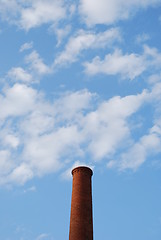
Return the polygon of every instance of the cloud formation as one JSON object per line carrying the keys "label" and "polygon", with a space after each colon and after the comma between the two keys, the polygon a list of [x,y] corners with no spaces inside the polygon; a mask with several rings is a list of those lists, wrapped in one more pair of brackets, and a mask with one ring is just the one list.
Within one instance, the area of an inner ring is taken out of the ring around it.
{"label": "cloud formation", "polygon": [[80,4],[79,9],[80,9],[80,13],[85,22],[89,25],[102,24],[108,24],[106,25],[112,24],[118,21],[119,20],[125,20],[136,13],[136,11],[143,8],[144,9],[150,6],[156,6],[156,4],[161,4],[160,0],[139,0],[141,1],[135,0],[131,1],[129,0],[123,1],[125,0],[112,0],[114,1],[106,0],[93,0],[95,1],[89,0],[80,0]]}
{"label": "cloud formation", "polygon": [[[31,29],[47,24],[48,32],[55,31],[54,41],[58,43],[54,49],[55,59],[48,63],[49,58],[45,60],[40,56],[38,46],[34,45],[38,39],[33,42],[25,42],[19,49],[19,54],[25,56],[21,65],[10,66],[5,78],[6,82],[0,94],[0,184],[24,184],[35,177],[40,177],[53,172],[64,171],[66,176],[71,167],[81,163],[92,166],[101,161],[106,162],[108,168],[115,168],[121,171],[128,169],[135,170],[145,162],[149,155],[159,153],[161,146],[160,125],[160,115],[157,111],[161,101],[160,69],[161,63],[161,52],[156,48],[144,44],[140,53],[139,45],[149,39],[148,33],[132,36],[135,42],[135,51],[126,52],[122,47],[124,34],[122,29],[115,27],[108,27],[104,25],[112,24],[119,20],[128,19],[131,14],[140,9],[158,4],[160,0],[128,1],[116,0],[112,2],[103,0],[99,1],[81,0],[78,9],[76,3],[55,0],[17,1],[0,1],[0,8],[1,18],[17,26],[21,29],[26,30],[26,34],[33,36]],[[130,90],[133,94],[119,96],[114,96],[109,99],[102,99],[97,93],[93,93],[86,89],[68,91],[47,100],[46,93],[39,91],[36,85],[42,77],[52,74],[59,74],[59,67],[69,66],[76,61],[85,68],[85,73],[91,77],[97,74],[114,75],[119,78],[132,80],[144,74],[145,81],[144,90],[138,88],[136,92]],[[140,109],[146,106],[154,107],[154,114],[151,118],[152,124],[135,139],[131,120],[140,122],[138,118],[143,116]],[[78,10],[87,26],[81,23],[76,27],[69,22]],[[97,24],[102,24],[98,29]],[[67,21],[61,22],[67,17]],[[33,45],[37,48],[33,49]]]}
{"label": "cloud formation", "polygon": [[40,25],[49,23],[51,24],[55,23],[64,18],[65,18],[66,14],[66,8],[64,5],[64,1],[62,0],[46,0],[45,2],[42,0],[37,0],[33,1],[29,0],[25,1],[19,1],[15,0],[9,1],[5,1],[1,0],[0,3],[0,10],[1,16],[3,20],[7,20],[9,23],[18,25],[21,29],[22,28],[26,30],[30,30],[32,28],[39,27]]}
{"label": "cloud formation", "polygon": [[84,63],[85,70],[86,74],[93,75],[102,73],[104,74],[111,75],[115,75],[119,74],[124,79],[128,79],[132,80],[140,75],[145,71],[149,71],[149,70],[154,68],[156,69],[160,66],[161,62],[161,54],[157,49],[148,47],[149,46],[145,45],[143,54],[138,54],[134,53],[128,54],[123,54],[121,50],[120,49],[116,49],[113,54],[107,54],[103,60],[101,60],[99,56],[95,57],[91,62],[88,62]]}
{"label": "cloud formation", "polygon": [[16,82],[19,81],[26,82],[24,83],[29,83],[33,80],[32,75],[25,70],[21,67],[14,67],[16,68],[12,68],[8,73],[8,77],[14,81]]}
{"label": "cloud formation", "polygon": [[[23,184],[35,177],[39,177],[63,169],[70,168],[77,159],[86,164],[92,165],[99,161],[104,160],[109,161],[108,167],[116,167],[122,170],[129,168],[135,170],[145,161],[149,151],[153,153],[159,152],[161,142],[160,137],[160,123],[159,119],[147,135],[140,137],[140,140],[131,146],[132,139],[131,134],[132,128],[128,120],[146,104],[154,104],[161,100],[161,84],[154,85],[151,91],[146,90],[139,94],[122,97],[118,96],[112,97],[111,99],[100,101],[97,95],[85,90],[65,93],[52,102],[48,102],[42,94],[33,88],[23,84],[16,83],[12,86],[4,89],[3,93],[0,97],[1,114],[0,121],[1,130],[0,139],[1,146],[0,153],[1,160],[0,167],[0,184]],[[121,158],[115,164],[109,160],[114,157],[116,152],[124,150],[125,144],[127,148],[127,152],[121,154]],[[133,156],[137,152],[138,159],[128,158],[133,152]],[[85,158],[89,154],[92,160],[89,163]],[[95,104],[97,99],[98,103]]]}
{"label": "cloud formation", "polygon": [[[23,62],[25,63],[20,65],[22,66],[20,66],[11,68],[6,75],[5,79],[8,80],[8,79],[12,81],[13,82],[20,82],[24,83],[28,85],[35,83],[38,83],[43,76],[51,74],[53,71],[52,63],[51,65],[46,64],[39,54],[36,50],[33,50],[26,55],[25,56]],[[20,50],[21,52],[29,49],[33,47],[32,46],[31,44],[25,44],[21,46]]]}
{"label": "cloud formation", "polygon": [[43,24],[51,24],[51,25],[59,23],[63,19],[67,19],[67,15],[72,16],[78,6],[80,15],[87,25],[104,24],[112,24],[120,20],[125,20],[132,16],[140,9],[144,9],[148,7],[154,7],[161,3],[160,0],[140,0],[142,1],[135,0],[131,1],[127,0],[126,1],[120,0],[115,0],[111,2],[110,0],[93,0],[81,0],[77,3],[70,1],[66,2],[65,0],[45,0],[47,1],[39,0],[32,1],[30,0],[25,1],[11,0],[13,1],[5,0],[7,1],[0,0],[0,8],[1,18],[9,23],[14,24],[27,31],[33,28],[41,26]]}
{"label": "cloud formation", "polygon": [[98,49],[111,46],[114,42],[117,42],[121,40],[121,34],[118,28],[112,28],[102,32],[98,33],[85,31],[83,30],[78,31],[76,35],[73,37],[71,37],[65,47],[64,51],[60,53],[54,62],[54,65],[59,65],[72,63],[78,60],[79,55],[80,55],[83,50],[94,49]]}
{"label": "cloud formation", "polygon": [[42,58],[41,58],[37,52],[38,51],[33,50],[35,51],[33,51],[28,55],[26,56],[25,60],[27,64],[28,64],[30,69],[40,75],[47,74],[51,72],[51,70],[49,66],[44,63]]}

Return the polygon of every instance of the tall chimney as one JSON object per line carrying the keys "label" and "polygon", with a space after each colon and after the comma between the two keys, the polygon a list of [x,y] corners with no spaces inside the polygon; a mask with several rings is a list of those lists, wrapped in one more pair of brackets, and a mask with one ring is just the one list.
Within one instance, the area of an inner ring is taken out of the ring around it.
{"label": "tall chimney", "polygon": [[77,167],[72,170],[73,179],[72,192],[71,210],[70,223],[69,240],[93,240],[93,227],[92,206],[92,195],[91,178],[93,174],[92,170],[91,169],[87,167],[81,166],[82,167]]}

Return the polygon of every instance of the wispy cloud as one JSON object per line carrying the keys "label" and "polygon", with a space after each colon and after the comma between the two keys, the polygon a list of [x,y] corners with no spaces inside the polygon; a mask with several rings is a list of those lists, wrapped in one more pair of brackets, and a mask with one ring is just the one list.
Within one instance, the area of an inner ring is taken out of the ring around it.
{"label": "wispy cloud", "polygon": [[49,234],[43,233],[39,235],[35,240],[48,240],[52,238],[49,238]]}
{"label": "wispy cloud", "polygon": [[149,46],[145,45],[144,48],[143,54],[138,54],[134,53],[128,54],[123,54],[121,50],[117,49],[111,54],[107,54],[103,60],[101,60],[99,56],[95,57],[91,62],[88,62],[84,63],[85,68],[85,72],[90,75],[93,75],[101,73],[109,75],[115,75],[120,74],[123,79],[129,79],[131,80],[137,77],[147,70],[152,70],[156,69],[160,66],[161,62],[161,54],[157,49],[148,47]]}
{"label": "wispy cloud", "polygon": [[55,60],[54,65],[58,65],[67,64],[77,61],[77,59],[80,54],[83,50],[102,48],[107,47],[117,41],[120,41],[121,39],[121,34],[118,28],[112,28],[102,32],[98,33],[85,31],[83,30],[78,31],[76,35],[75,36],[70,38],[66,46],[65,45],[65,50],[59,54],[57,58]]}
{"label": "wispy cloud", "polygon": [[67,37],[71,30],[71,25],[66,25],[65,27],[61,28],[60,28],[54,24],[55,25],[50,26],[48,31],[50,32],[48,33],[54,33],[56,35],[57,39],[57,45],[55,46],[59,47],[64,39],[66,37]]}
{"label": "wispy cloud", "polygon": [[25,43],[21,46],[19,51],[22,52],[26,50],[34,48],[33,47],[33,42],[27,42]]}
{"label": "wispy cloud", "polygon": [[139,141],[140,142],[135,143],[130,149],[121,156],[121,160],[119,168],[121,170],[127,169],[129,168],[135,170],[139,168],[145,161],[150,155],[156,154],[160,152],[161,144],[161,136],[156,133],[152,132],[149,133],[149,134],[142,137],[141,138]]}
{"label": "wispy cloud", "polygon": [[36,187],[35,186],[31,186],[33,187],[30,187],[26,189],[25,188],[23,192],[26,193],[31,192],[35,192],[36,191]]}
{"label": "wispy cloud", "polygon": [[131,169],[135,171],[151,156],[153,156],[161,152],[161,130],[160,126],[155,125],[150,129],[148,134],[141,137],[137,142],[133,142],[131,147],[121,155],[119,159],[109,161],[107,164],[107,168],[115,168],[120,170],[118,171],[123,171],[129,169]]}
{"label": "wispy cloud", "polygon": [[145,33],[137,35],[136,39],[136,43],[140,44],[145,42],[149,40],[150,38],[150,36],[148,34]]}

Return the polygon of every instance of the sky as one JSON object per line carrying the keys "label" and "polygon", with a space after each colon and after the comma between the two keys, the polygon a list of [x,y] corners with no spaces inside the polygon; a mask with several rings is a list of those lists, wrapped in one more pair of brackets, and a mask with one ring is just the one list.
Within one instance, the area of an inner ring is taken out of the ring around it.
{"label": "sky", "polygon": [[72,182],[71,170],[76,166],[83,165],[91,167],[94,173],[92,178],[94,239],[109,240],[161,240],[161,234],[161,0],[54,0],[0,0],[0,240],[61,240],[68,239],[69,230]]}

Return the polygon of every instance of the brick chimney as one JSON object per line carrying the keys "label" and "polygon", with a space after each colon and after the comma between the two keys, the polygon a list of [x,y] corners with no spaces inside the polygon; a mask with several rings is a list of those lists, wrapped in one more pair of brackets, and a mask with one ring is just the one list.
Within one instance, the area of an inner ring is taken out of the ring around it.
{"label": "brick chimney", "polygon": [[91,178],[93,174],[92,170],[90,168],[83,166],[79,167],[77,167],[72,170],[73,179],[72,192],[71,210],[70,223],[69,240],[93,240],[93,227],[92,206],[92,195]]}

